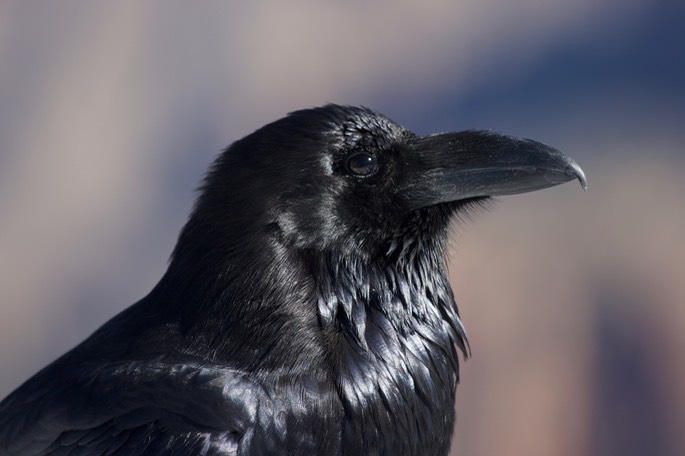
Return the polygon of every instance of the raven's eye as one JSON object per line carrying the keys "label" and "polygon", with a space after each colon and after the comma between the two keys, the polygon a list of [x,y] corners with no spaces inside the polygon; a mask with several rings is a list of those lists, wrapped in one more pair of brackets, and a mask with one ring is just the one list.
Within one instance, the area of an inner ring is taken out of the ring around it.
{"label": "raven's eye", "polygon": [[347,167],[351,173],[360,176],[368,176],[375,173],[378,169],[378,161],[374,155],[363,153],[359,153],[349,157],[347,161]]}

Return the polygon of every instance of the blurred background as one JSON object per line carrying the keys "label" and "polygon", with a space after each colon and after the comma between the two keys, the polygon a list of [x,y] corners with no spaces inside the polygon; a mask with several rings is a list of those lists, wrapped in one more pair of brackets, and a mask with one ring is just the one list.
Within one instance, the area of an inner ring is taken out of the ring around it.
{"label": "blurred background", "polygon": [[576,182],[534,194],[501,198],[494,208],[455,226],[450,261],[453,284],[474,353],[463,365],[453,455],[685,455],[685,107],[685,4],[676,0],[519,0],[391,2],[264,1],[187,3],[174,1],[62,2],[0,1],[0,398],[118,312],[145,295],[161,276],[205,169],[224,146],[290,111],[331,102],[369,105],[418,133],[485,128],[540,140],[568,152],[585,168],[591,188],[584,194]]}

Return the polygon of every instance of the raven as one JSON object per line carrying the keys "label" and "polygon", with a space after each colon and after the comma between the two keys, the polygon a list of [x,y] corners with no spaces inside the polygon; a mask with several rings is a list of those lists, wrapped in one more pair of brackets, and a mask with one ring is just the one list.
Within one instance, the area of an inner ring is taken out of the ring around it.
{"label": "raven", "polygon": [[166,273],[148,295],[107,322],[86,340],[39,372],[0,403],[0,455],[124,455],[147,454],[182,455],[447,455],[454,422],[454,398],[459,375],[459,350],[468,356],[468,344],[446,273],[445,245],[451,218],[489,197],[531,191],[578,179],[585,188],[585,177],[580,167],[566,155],[538,142],[479,130],[419,136],[368,108],[328,105],[289,114],[231,145],[210,168],[191,216],[180,234]]}

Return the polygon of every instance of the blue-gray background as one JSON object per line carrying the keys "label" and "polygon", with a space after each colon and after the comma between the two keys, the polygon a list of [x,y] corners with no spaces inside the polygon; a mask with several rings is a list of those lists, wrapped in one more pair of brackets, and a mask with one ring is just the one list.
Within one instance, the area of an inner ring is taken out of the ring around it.
{"label": "blue-gray background", "polygon": [[370,2],[280,1],[230,2],[47,2],[8,0],[0,3],[0,397],[93,331],[97,326],[147,293],[163,272],[177,234],[190,209],[195,189],[212,158],[226,145],[294,109],[331,102],[368,105],[420,133],[484,127],[544,141],[572,154],[588,172],[589,193],[572,184],[533,194],[504,198],[490,210],[456,226],[450,261],[453,284],[475,353],[464,365],[457,406],[459,415],[453,453],[467,455],[685,455],[685,190],[685,7],[677,0],[476,1]]}

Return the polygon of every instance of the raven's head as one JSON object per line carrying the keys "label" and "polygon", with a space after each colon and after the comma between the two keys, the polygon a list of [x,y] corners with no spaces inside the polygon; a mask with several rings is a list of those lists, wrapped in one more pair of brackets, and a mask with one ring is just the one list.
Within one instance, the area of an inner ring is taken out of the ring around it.
{"label": "raven's head", "polygon": [[219,159],[210,173],[195,215],[206,218],[203,222],[214,227],[217,238],[236,241],[233,251],[245,248],[255,233],[264,232],[275,236],[289,249],[348,252],[368,258],[384,253],[392,241],[409,230],[443,230],[451,214],[467,203],[496,195],[515,194],[549,187],[577,178],[585,187],[585,178],[579,166],[566,155],[539,142],[482,131],[469,131],[421,136],[415,135],[384,116],[365,108],[329,105],[319,108],[297,111],[260,129],[232,145]]}

